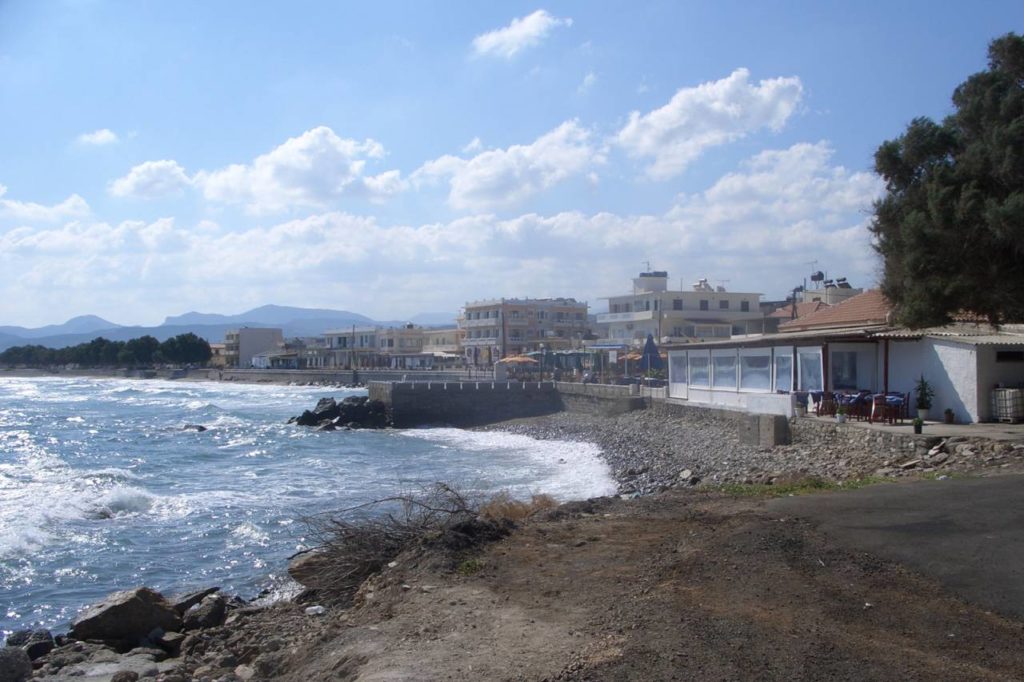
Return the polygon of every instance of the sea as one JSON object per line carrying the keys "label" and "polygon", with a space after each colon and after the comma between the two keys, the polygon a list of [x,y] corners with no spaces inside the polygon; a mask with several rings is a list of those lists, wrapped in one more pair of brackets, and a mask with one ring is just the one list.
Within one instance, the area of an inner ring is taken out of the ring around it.
{"label": "sea", "polygon": [[262,595],[265,601],[290,594],[298,587],[287,578],[287,558],[313,543],[305,519],[444,481],[478,493],[507,490],[519,498],[543,491],[563,501],[612,494],[616,489],[611,473],[594,444],[537,440],[518,435],[444,428],[320,432],[286,423],[288,418],[314,406],[319,398],[366,394],[359,389],[206,382],[51,377],[0,378],[0,632],[28,628],[66,629],[77,613],[113,591],[146,584],[168,595],[214,586],[247,599]]}

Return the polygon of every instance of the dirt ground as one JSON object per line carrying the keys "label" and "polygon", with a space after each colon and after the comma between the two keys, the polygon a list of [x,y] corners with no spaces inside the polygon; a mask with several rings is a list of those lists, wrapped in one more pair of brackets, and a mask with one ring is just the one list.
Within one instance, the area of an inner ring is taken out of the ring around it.
{"label": "dirt ground", "polygon": [[[681,491],[646,498],[569,504],[531,522],[453,571],[423,557],[406,557],[362,588],[357,607],[312,618],[296,606],[284,606],[235,625],[231,649],[242,661],[270,648],[253,664],[258,677],[308,682],[315,680],[1024,680],[1024,628],[1021,623],[977,608],[948,593],[939,584],[890,562],[834,545],[810,523],[771,512],[765,500]],[[266,646],[267,629],[294,633],[285,646]]]}

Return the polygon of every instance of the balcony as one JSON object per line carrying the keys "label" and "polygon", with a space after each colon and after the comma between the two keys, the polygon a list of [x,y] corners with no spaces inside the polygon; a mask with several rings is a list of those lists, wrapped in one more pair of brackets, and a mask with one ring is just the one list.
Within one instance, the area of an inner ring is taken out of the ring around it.
{"label": "balcony", "polygon": [[616,313],[607,313],[597,315],[597,324],[625,322],[629,322],[646,321],[655,319],[656,311],[636,311],[638,312]]}

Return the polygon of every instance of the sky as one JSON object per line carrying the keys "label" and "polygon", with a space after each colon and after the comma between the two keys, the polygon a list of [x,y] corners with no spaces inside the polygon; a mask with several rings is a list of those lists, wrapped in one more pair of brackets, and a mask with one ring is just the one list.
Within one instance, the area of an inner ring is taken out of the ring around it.
{"label": "sky", "polygon": [[0,324],[39,326],[93,313],[120,324],[153,325],[185,311],[236,313],[264,304],[346,309],[378,319],[405,319],[424,312],[455,312],[468,301],[500,297],[574,297],[604,311],[604,297],[631,291],[631,278],[648,269],[669,271],[671,286],[688,287],[699,279],[777,300],[817,268],[866,288],[876,284],[880,267],[867,230],[873,202],[884,188],[872,169],[874,151],[919,115],[939,119],[951,113],[950,95],[962,80],[986,67],[988,42],[1008,32],[1024,32],[1020,0],[978,2],[435,2],[132,2],[0,0]]}

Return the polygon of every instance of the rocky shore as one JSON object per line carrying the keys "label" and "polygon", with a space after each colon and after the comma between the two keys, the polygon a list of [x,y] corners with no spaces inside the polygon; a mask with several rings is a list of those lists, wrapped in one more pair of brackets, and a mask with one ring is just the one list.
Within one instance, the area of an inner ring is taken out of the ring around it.
{"label": "rocky shore", "polygon": [[547,440],[588,441],[599,446],[623,494],[650,494],[671,488],[725,484],[770,484],[812,478],[838,482],[871,477],[900,478],[924,474],[937,476],[1024,471],[1024,440],[1016,443],[974,438],[906,438],[899,442],[882,434],[807,419],[791,445],[762,448],[740,442],[736,420],[713,413],[693,411],[685,417],[669,416],[650,409],[610,417],[567,412],[503,422],[481,428],[520,434]]}

